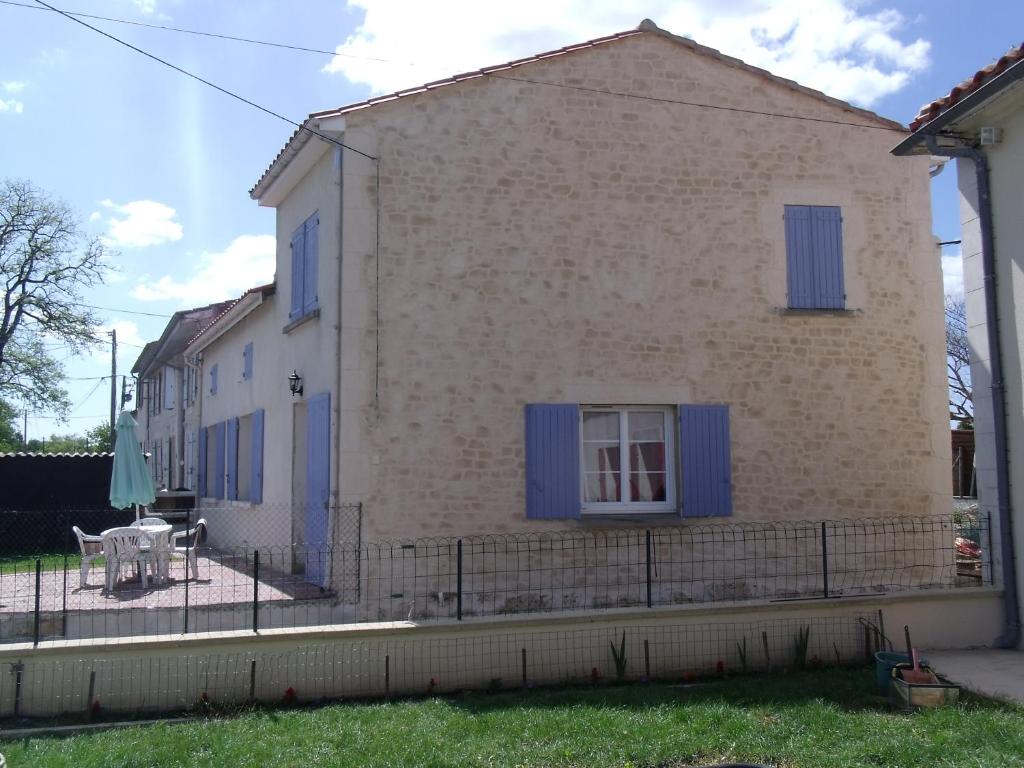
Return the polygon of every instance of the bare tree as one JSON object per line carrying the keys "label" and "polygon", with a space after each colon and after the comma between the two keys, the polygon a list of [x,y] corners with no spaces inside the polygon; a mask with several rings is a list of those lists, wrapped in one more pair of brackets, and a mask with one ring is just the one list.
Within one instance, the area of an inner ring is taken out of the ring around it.
{"label": "bare tree", "polygon": [[4,291],[0,319],[0,396],[37,410],[48,410],[59,416],[65,415],[69,406],[67,393],[62,386],[63,368],[51,350],[61,346],[70,356],[97,343],[98,318],[81,304],[81,289],[104,282],[104,251],[100,241],[84,237],[77,218],[67,206],[51,198],[27,181],[9,179],[0,182],[0,282]]}
{"label": "bare tree", "polygon": [[964,299],[946,295],[945,300],[945,312],[947,355],[947,368],[950,414],[950,419],[969,423],[973,422],[973,396],[970,369],[970,358],[967,337],[967,323]]}

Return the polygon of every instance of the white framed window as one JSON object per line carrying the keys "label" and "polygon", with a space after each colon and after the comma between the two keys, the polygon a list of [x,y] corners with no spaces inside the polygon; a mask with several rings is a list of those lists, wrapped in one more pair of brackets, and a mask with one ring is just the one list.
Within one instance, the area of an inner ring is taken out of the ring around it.
{"label": "white framed window", "polygon": [[675,408],[666,406],[582,406],[580,410],[580,454],[582,511],[588,513],[663,512],[676,510],[676,472],[674,430]]}

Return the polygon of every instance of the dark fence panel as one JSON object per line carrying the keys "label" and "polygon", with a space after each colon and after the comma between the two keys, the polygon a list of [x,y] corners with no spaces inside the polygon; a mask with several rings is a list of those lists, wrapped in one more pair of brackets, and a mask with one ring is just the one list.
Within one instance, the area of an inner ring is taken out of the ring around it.
{"label": "dark fence panel", "polygon": [[0,510],[45,510],[109,508],[109,490],[114,454],[0,454]]}
{"label": "dark fence panel", "polygon": [[133,510],[115,510],[108,507],[90,509],[33,511],[17,510],[0,511],[0,558],[25,554],[62,554],[66,551],[72,553],[78,551],[78,543],[71,529],[75,525],[87,532],[95,532],[129,524],[136,518]]}

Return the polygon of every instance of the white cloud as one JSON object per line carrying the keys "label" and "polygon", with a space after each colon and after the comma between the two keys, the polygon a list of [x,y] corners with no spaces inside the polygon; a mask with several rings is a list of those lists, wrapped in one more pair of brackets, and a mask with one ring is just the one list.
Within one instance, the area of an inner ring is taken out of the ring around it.
{"label": "white cloud", "polygon": [[19,81],[6,81],[0,84],[0,85],[5,93],[12,94],[20,93],[26,87],[26,83]]}
{"label": "white cloud", "polygon": [[941,258],[944,288],[944,293],[959,298],[963,297],[964,293],[963,262],[961,251],[958,246],[954,252],[944,253]]}
{"label": "white cloud", "polygon": [[[147,200],[135,201],[123,204],[117,204],[108,199],[101,201],[100,205],[111,212],[107,225],[108,232],[102,239],[106,246],[123,248],[144,247],[174,242],[182,238],[183,232],[181,224],[175,220],[176,214],[175,209],[158,202]],[[90,215],[90,221],[97,221],[95,217]]]}
{"label": "white cloud", "polygon": [[84,356],[92,362],[103,366],[109,372],[110,360],[110,349],[108,331],[116,330],[119,348],[118,353],[119,369],[126,369],[131,367],[130,363],[125,365],[126,360],[134,361],[148,340],[143,337],[137,324],[130,320],[123,320],[119,319],[99,325],[96,336],[105,341]]}
{"label": "white cloud", "polygon": [[274,275],[276,243],[273,235],[242,235],[234,239],[223,251],[214,253],[204,252],[200,258],[200,265],[186,280],[179,280],[167,275],[159,278],[138,283],[132,291],[132,296],[142,301],[177,300],[184,306],[195,306],[238,296],[247,289],[271,281]]}
{"label": "white cloud", "polygon": [[62,67],[68,60],[68,52],[64,49],[58,47],[40,50],[36,58],[38,64],[43,67],[49,69],[56,69]]}
{"label": "white cloud", "polygon": [[[827,93],[866,106],[904,86],[911,76],[928,65],[929,42],[919,39],[904,43],[899,34],[907,22],[897,10],[886,9],[870,14],[858,0],[741,0],[724,4],[718,0],[642,0],[628,5],[610,0],[523,0],[517,3],[481,3],[474,0],[451,0],[440,13],[437,4],[399,2],[395,0],[349,0],[349,6],[365,10],[364,22],[335,50],[338,54],[323,68],[382,93],[635,27],[645,15],[666,29]],[[366,59],[387,59],[388,64]]]}
{"label": "white cloud", "polygon": [[12,99],[5,100],[0,98],[0,113],[3,113],[7,112],[15,114],[22,114],[24,110],[24,104],[20,101]]}
{"label": "white cloud", "polygon": [[139,14],[154,21],[170,21],[171,17],[158,10],[158,4],[160,4],[160,0],[131,0],[131,4],[135,7]]}

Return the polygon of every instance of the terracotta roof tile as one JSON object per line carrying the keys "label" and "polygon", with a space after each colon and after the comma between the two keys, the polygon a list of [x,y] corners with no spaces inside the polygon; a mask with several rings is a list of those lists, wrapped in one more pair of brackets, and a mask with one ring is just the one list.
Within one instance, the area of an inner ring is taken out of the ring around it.
{"label": "terracotta roof tile", "polygon": [[243,294],[226,306],[224,310],[217,315],[205,326],[198,331],[188,342],[189,346],[211,329],[235,307],[243,300],[250,295],[260,293],[264,298],[274,294],[276,290],[276,282],[272,282],[246,290]]}
{"label": "terracotta roof tile", "polygon": [[682,44],[693,51],[756,74],[784,86],[829,102],[842,108],[901,130],[906,130],[899,123],[882,117],[871,111],[853,106],[846,102],[754,66],[709,47],[701,45],[690,39],[672,34],[646,18],[636,29],[616,33],[500,64],[484,67],[385,95],[375,97],[336,108],[311,113],[303,124],[303,128],[296,129],[250,191],[250,197],[258,198],[258,191],[299,136],[305,132],[307,140],[312,134],[303,129],[311,122],[321,118],[339,116],[380,104],[454,84],[487,76],[492,73],[511,69],[647,33],[658,34]]}
{"label": "terracotta roof tile", "polygon": [[971,77],[954,86],[947,95],[922,106],[918,114],[909,126],[911,131],[915,131],[923,125],[935,119],[945,111],[979,88],[1005,71],[1009,66],[1024,59],[1024,44],[1013,48],[995,62],[979,70]]}

